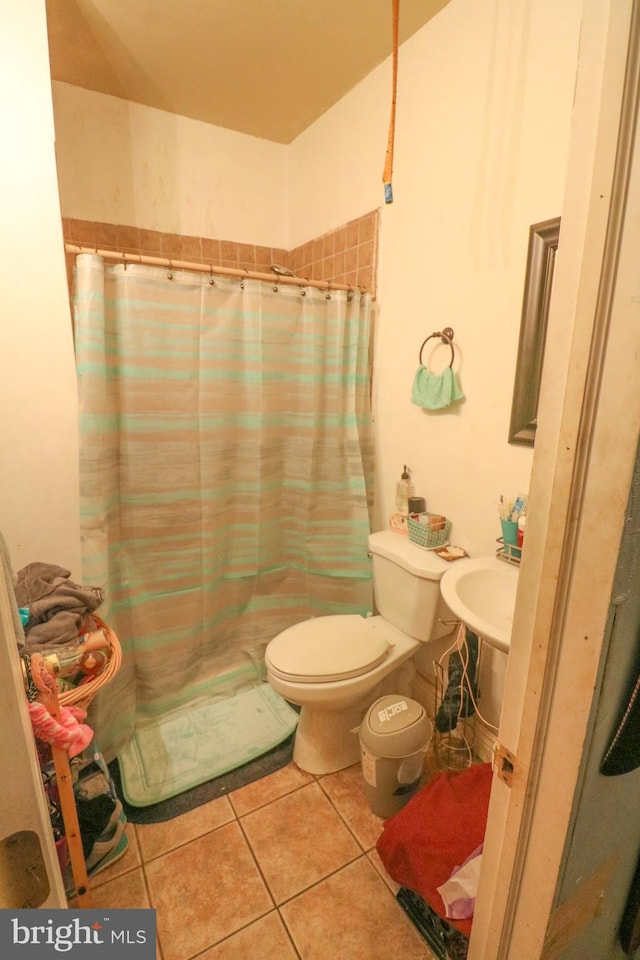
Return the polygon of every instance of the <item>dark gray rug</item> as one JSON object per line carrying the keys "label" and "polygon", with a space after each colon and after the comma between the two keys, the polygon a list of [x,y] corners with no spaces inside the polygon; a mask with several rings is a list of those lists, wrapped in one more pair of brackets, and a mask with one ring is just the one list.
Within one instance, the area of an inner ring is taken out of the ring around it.
{"label": "dark gray rug", "polygon": [[124,798],[118,761],[114,759],[108,766],[118,796],[122,801],[124,813],[131,823],[146,824],[166,821],[185,813],[211,800],[229,793],[261,778],[287,765],[292,757],[294,733],[278,746],[247,764],[216,778],[201,784],[177,796],[147,807],[136,807],[127,803]]}

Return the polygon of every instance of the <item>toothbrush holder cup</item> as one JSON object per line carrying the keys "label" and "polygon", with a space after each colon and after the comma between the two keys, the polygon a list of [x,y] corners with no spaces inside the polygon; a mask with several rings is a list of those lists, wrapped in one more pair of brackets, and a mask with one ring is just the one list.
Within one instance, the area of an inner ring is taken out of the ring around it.
{"label": "toothbrush holder cup", "polygon": [[513,521],[501,519],[502,537],[505,544],[508,544],[511,549],[508,552],[513,556],[519,558],[521,552],[518,546],[518,526],[517,521]]}

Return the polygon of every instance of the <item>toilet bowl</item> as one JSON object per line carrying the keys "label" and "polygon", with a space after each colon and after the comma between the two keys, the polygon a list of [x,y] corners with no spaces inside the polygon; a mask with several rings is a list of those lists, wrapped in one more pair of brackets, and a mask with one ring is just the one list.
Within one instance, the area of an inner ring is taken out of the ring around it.
{"label": "toilet bowl", "polygon": [[334,615],[308,620],[285,630],[268,645],[265,658],[269,683],[284,699],[301,707],[294,743],[293,760],[301,769],[316,774],[333,772],[351,765],[359,759],[357,728],[366,709],[377,695],[379,684],[413,656],[420,642],[397,630],[380,616],[364,618],[358,615]]}
{"label": "toilet bowl", "polygon": [[384,531],[368,537],[373,564],[374,593],[379,615],[364,617],[357,614],[324,616],[303,621],[281,632],[267,645],[265,656],[268,682],[284,699],[301,708],[294,741],[293,760],[301,769],[317,775],[334,772],[356,763],[360,757],[358,731],[364,713],[376,698],[388,692],[409,695],[411,691],[398,686],[407,681],[407,666],[421,645],[430,638],[440,595],[438,582],[447,566],[444,560],[410,542],[400,534]]}

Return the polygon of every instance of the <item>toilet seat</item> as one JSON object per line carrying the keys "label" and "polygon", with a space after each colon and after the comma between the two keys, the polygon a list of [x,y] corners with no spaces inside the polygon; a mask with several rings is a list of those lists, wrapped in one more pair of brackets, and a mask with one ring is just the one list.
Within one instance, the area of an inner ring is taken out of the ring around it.
{"label": "toilet seat", "polygon": [[283,680],[299,683],[313,683],[337,681],[361,676],[385,660],[393,646],[376,626],[375,620],[351,614],[327,616],[311,619],[297,624],[283,631],[268,644],[265,656],[267,664],[273,675]]}

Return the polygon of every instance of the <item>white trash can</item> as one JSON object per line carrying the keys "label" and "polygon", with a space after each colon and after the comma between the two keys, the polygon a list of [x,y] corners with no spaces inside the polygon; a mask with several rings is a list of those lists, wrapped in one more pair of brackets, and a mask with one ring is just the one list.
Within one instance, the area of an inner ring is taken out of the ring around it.
{"label": "white trash can", "polygon": [[388,695],[379,699],[369,708],[360,726],[360,745],[362,769],[368,802],[373,813],[386,819],[398,812],[417,790],[433,730],[432,724],[421,704],[400,695]]}

